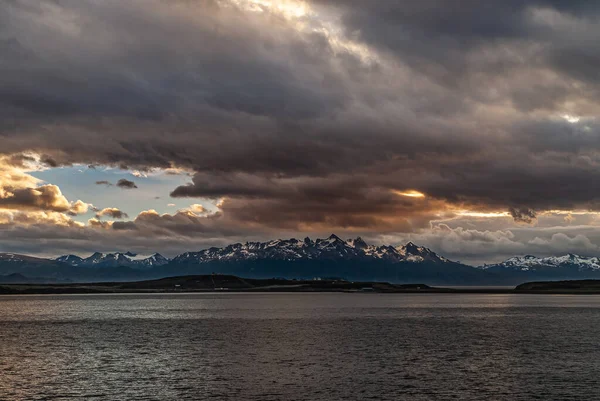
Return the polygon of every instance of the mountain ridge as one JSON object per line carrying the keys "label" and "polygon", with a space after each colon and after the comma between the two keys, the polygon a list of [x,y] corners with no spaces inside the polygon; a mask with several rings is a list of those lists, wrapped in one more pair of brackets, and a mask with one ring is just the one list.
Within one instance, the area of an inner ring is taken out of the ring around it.
{"label": "mountain ridge", "polygon": [[138,255],[131,252],[95,253],[89,256],[65,255],[52,259],[39,259],[39,263],[32,262],[29,256],[12,254],[2,264],[0,255],[0,274],[18,273],[26,276],[45,277],[61,280],[101,281],[106,280],[137,280],[166,277],[177,275],[208,274],[216,272],[254,278],[284,277],[288,278],[309,279],[317,277],[339,277],[357,281],[373,279],[400,282],[413,282],[420,279],[444,282],[449,281],[463,283],[466,276],[478,281],[484,274],[471,267],[450,261],[429,249],[410,242],[396,247],[389,245],[369,245],[360,237],[344,240],[333,234],[326,238],[279,239],[262,242],[235,243],[222,247],[214,247],[192,252],[186,252],[169,259],[157,254],[148,256]]}
{"label": "mountain ridge", "polygon": [[157,253],[148,256],[146,255],[142,256],[128,251],[124,253],[120,252],[108,253],[104,253],[96,252],[86,258],[79,257],[79,256],[70,254],[61,256],[52,260],[74,266],[99,268],[104,267],[116,267],[123,266],[139,268],[150,268],[156,266],[161,266],[167,264],[171,260]]}
{"label": "mountain ridge", "polygon": [[402,282],[422,282],[440,284],[475,285],[506,285],[541,279],[567,279],[600,278],[600,258],[569,254],[562,256],[540,258],[530,255],[512,257],[500,263],[474,267],[450,260],[425,247],[409,242],[404,245],[370,245],[360,237],[344,240],[333,234],[326,238],[278,239],[262,242],[246,242],[182,253],[172,258],[167,258],[157,253],[150,255],[141,255],[131,252],[94,253],[86,257],[69,254],[52,259],[41,258],[13,253],[0,253],[0,275],[19,274],[28,277],[42,277],[58,280],[135,280],[166,277],[175,275],[208,274],[215,272],[253,278],[277,277],[311,279],[315,277],[337,277],[355,280]]}
{"label": "mountain ridge", "polygon": [[180,263],[187,263],[194,261],[201,263],[212,261],[232,261],[265,259],[276,260],[285,260],[342,259],[357,259],[370,258],[395,262],[415,262],[432,261],[440,263],[452,262],[425,247],[420,247],[410,242],[403,246],[394,247],[389,245],[376,246],[367,244],[362,238],[344,240],[332,233],[328,238],[312,240],[307,237],[303,240],[293,238],[285,240],[280,239],[263,242],[256,242],[236,243],[220,248],[214,247],[195,252],[186,252],[173,258],[171,262]]}
{"label": "mountain ridge", "polygon": [[596,257],[580,256],[569,252],[568,254],[559,256],[537,257],[532,255],[516,256],[509,258],[502,262],[480,266],[478,268],[488,271],[508,271],[528,273],[549,274],[555,275],[564,273],[566,271],[584,273],[600,273],[600,258]]}

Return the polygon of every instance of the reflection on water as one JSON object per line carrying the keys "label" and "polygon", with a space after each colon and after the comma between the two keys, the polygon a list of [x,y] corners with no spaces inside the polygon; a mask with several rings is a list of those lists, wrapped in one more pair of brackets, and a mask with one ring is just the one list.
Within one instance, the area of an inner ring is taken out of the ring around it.
{"label": "reflection on water", "polygon": [[415,400],[446,399],[474,400],[491,399],[521,400],[540,399],[597,399],[600,395],[600,352],[597,345],[600,334],[600,296],[412,294],[408,295],[348,294],[196,294],[176,295],[0,296],[0,400],[45,399],[116,400],[146,399],[167,400],[195,399],[304,400],[364,399]]}

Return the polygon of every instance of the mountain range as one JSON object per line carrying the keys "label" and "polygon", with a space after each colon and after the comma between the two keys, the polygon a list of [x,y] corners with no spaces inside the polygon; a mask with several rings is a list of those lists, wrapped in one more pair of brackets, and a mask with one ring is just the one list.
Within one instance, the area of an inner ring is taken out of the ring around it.
{"label": "mountain range", "polygon": [[501,263],[481,266],[479,268],[488,272],[504,274],[517,274],[523,277],[538,279],[544,279],[561,280],[570,279],[593,278],[600,277],[600,258],[581,256],[570,253],[564,256],[552,257],[538,257],[530,255],[512,257]]}
{"label": "mountain range", "polygon": [[66,255],[56,258],[55,261],[64,263],[73,266],[100,268],[109,267],[131,267],[139,269],[149,269],[153,267],[165,265],[171,260],[164,257],[158,253],[148,256],[139,255],[131,252],[121,253],[111,253],[105,254],[97,252],[86,258],[82,258],[75,255]]}
{"label": "mountain range", "polygon": [[140,280],[192,274],[208,274],[215,272],[251,278],[267,278],[278,277],[291,279],[340,278],[355,281],[386,281],[396,283],[410,283],[419,282],[440,285],[513,285],[531,280],[600,278],[600,259],[596,257],[586,257],[570,254],[565,256],[540,258],[531,255],[514,257],[501,263],[474,267],[449,260],[424,247],[409,243],[397,247],[386,245],[377,246],[368,244],[361,238],[344,240],[333,234],[327,238],[312,240],[308,238],[239,243],[233,244],[220,248],[214,247],[195,252],[187,252],[170,259],[157,253],[150,255],[139,255],[131,252],[119,253],[94,253],[88,257],[66,255],[53,259],[47,259],[11,253],[0,253],[0,283],[7,277],[13,282],[21,277],[29,281],[117,281]]}

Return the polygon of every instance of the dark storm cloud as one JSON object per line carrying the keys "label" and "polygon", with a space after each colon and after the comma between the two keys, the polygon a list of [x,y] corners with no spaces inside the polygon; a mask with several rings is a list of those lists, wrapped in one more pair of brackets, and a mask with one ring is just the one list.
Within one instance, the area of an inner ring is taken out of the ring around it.
{"label": "dark storm cloud", "polygon": [[40,162],[45,165],[49,167],[57,167],[60,165],[59,164],[55,159],[50,156],[46,155],[42,155],[40,159]]}
{"label": "dark storm cloud", "polygon": [[123,222],[114,222],[110,228],[120,234],[129,231],[135,231],[136,236],[143,236],[153,241],[157,238],[174,237],[180,237],[184,240],[195,239],[199,241],[209,241],[217,239],[222,243],[227,243],[226,238],[232,238],[249,237],[258,235],[266,238],[273,235],[273,231],[267,231],[260,227],[254,227],[250,224],[241,223],[219,212],[201,216],[189,211],[180,211],[174,214],[160,214],[152,210],[142,212],[131,221]]}
{"label": "dark storm cloud", "polygon": [[98,211],[95,215],[97,219],[100,219],[104,217],[109,217],[115,219],[123,219],[128,217],[127,213],[124,212],[117,208],[105,208],[103,209]]}
{"label": "dark storm cloud", "polygon": [[[600,14],[600,6],[595,2],[550,0],[464,1],[458,6],[454,3],[442,0],[411,1],[407,0],[377,1],[316,1],[321,4],[338,7],[346,33],[395,58],[412,69],[414,74],[424,76],[441,85],[461,92],[459,98],[468,105],[470,101],[485,103],[509,100],[517,110],[528,112],[538,110],[557,110],[575,96],[596,103],[598,98],[598,85],[600,76],[595,68],[600,56],[598,21]],[[584,88],[581,83],[594,86]],[[495,93],[488,93],[493,86]]]}
{"label": "dark storm cloud", "polygon": [[95,184],[98,185],[112,186],[113,184],[106,180],[99,180],[101,181],[96,181]]}
{"label": "dark storm cloud", "polygon": [[125,179],[119,179],[116,185],[117,186],[120,188],[125,189],[134,189],[138,188],[135,182]]}
{"label": "dark storm cloud", "polygon": [[[600,12],[598,4],[588,1],[536,0],[466,0],[458,4],[442,0],[427,0],[415,2],[410,0],[393,0],[364,2],[359,0],[342,0],[326,1],[314,1],[329,6],[334,5],[342,10],[342,20],[349,34],[355,34],[367,43],[392,52],[410,63],[424,67],[423,72],[439,73],[438,77],[451,79],[481,72],[472,69],[468,57],[473,50],[490,47],[498,43],[511,44],[518,42],[535,42],[549,46],[546,60],[533,59],[521,61],[529,63],[552,60],[559,64],[563,62],[571,66],[564,69],[576,75],[581,73],[585,76],[585,70],[592,72],[586,64],[577,66],[577,59],[581,59],[584,54],[596,54],[593,50],[596,45],[587,44],[583,46],[569,41],[573,34],[582,36],[583,32],[561,31],[559,27],[541,23],[541,13],[555,13],[554,23],[561,22],[558,17],[564,16],[579,20],[574,25],[581,29],[587,23],[596,21]],[[502,73],[502,69],[514,67],[510,59],[498,59],[497,63],[486,65],[495,73]]]}
{"label": "dark storm cloud", "polygon": [[[599,6],[589,1],[452,1],[311,1],[317,17],[310,13],[299,22],[269,13],[250,12],[227,1],[54,1],[22,0],[0,3],[0,120],[1,152],[9,154],[34,151],[47,155],[53,166],[72,163],[107,164],[127,168],[178,167],[196,171],[191,183],[174,189],[172,197],[225,198],[222,210],[231,225],[280,228],[345,227],[392,231],[409,230],[426,225],[435,212],[452,207],[513,211],[515,220],[534,220],[527,211],[561,208],[596,208],[600,199],[598,150],[600,126],[591,118],[598,113],[600,88],[595,67],[600,49]],[[426,193],[426,199],[408,199],[392,192],[411,189]],[[573,124],[562,119],[565,114],[589,116]]]}
{"label": "dark storm cloud", "polygon": [[[515,221],[531,223],[536,219],[533,210],[578,209],[599,210],[600,174],[595,162],[574,156],[571,160],[549,155],[533,161],[522,151],[523,160],[519,161],[518,154],[505,154],[506,161],[499,157],[500,148],[495,155],[482,155],[477,159],[457,161],[439,159],[437,164],[430,161],[424,166],[414,166],[412,161],[401,161],[380,166],[373,174],[331,175],[324,177],[286,177],[242,174],[220,174],[197,173],[190,184],[178,187],[170,195],[176,197],[198,197],[229,200],[223,206],[225,213],[244,221],[256,220],[268,225],[293,227],[299,224],[330,224],[334,227],[360,227],[384,230],[415,228],[428,224],[427,218],[449,206],[486,211],[503,209],[511,212]],[[414,189],[426,194],[425,199],[403,197],[393,192]]]}
{"label": "dark storm cloud", "polygon": [[216,174],[198,173],[192,178],[192,183],[178,187],[170,194],[173,197],[198,197],[217,198],[225,196],[230,196],[247,198],[260,197],[274,197],[285,192],[284,186],[276,183],[271,179],[261,176],[256,176],[245,174]]}
{"label": "dark storm cloud", "polygon": [[516,222],[531,223],[536,220],[536,212],[530,209],[526,208],[510,207],[509,212],[513,218]]}
{"label": "dark storm cloud", "polygon": [[367,229],[391,230],[395,229],[408,230],[413,226],[420,227],[426,224],[436,211],[445,206],[443,202],[432,200],[403,197],[393,192],[394,184],[390,182],[378,181],[367,175],[342,175],[323,177],[299,177],[289,178],[274,176],[269,177],[243,174],[216,174],[196,173],[191,184],[179,187],[170,194],[175,197],[200,197],[217,199],[224,198],[221,207],[224,215],[241,223],[250,224],[259,222],[265,226],[298,230],[304,226],[317,230],[327,227],[345,229],[361,227]]}
{"label": "dark storm cloud", "polygon": [[[370,152],[359,152],[355,148],[369,134],[383,146],[415,153],[422,145],[443,148],[445,142],[459,144],[456,138],[452,141],[428,131],[427,127],[396,125],[401,122],[383,122],[372,109],[361,121],[352,121],[352,82],[367,86],[378,73],[378,65],[364,65],[355,54],[335,51],[322,33],[300,34],[283,22],[258,16],[246,18],[238,11],[202,2],[190,2],[198,6],[150,2],[151,6],[136,8],[140,3],[47,3],[45,9],[38,2],[22,2],[5,8],[5,34],[12,37],[6,51],[11,56],[0,86],[6,93],[1,99],[12,116],[24,116],[16,125],[10,123],[5,132],[6,151],[19,148],[55,148],[55,158],[59,163],[92,158],[99,163],[168,167],[172,163],[200,169],[231,169],[293,172],[344,169],[356,161],[368,162],[380,157],[380,151],[374,143]],[[46,38],[28,27],[34,23],[63,17],[69,21],[62,30],[51,30]],[[144,101],[154,101],[163,115],[146,118]],[[173,32],[176,42],[155,35],[158,28]],[[46,128],[43,136],[26,134],[42,122]],[[411,139],[396,135],[398,128],[418,136]],[[32,61],[46,69],[31,69]],[[338,158],[328,157],[337,148]],[[59,63],[56,49],[62,49]],[[22,79],[28,83],[16,85]],[[373,102],[380,101],[375,94]]]}
{"label": "dark storm cloud", "polygon": [[529,150],[537,153],[542,152],[566,152],[572,154],[583,154],[590,149],[598,149],[600,146],[600,124],[594,119],[585,119],[576,123],[570,123],[566,120],[560,121],[535,120],[533,119],[516,124],[513,128],[515,135],[519,135],[522,145],[527,146]]}
{"label": "dark storm cloud", "polygon": [[502,154],[499,150],[496,154],[476,160],[455,163],[448,172],[431,177],[430,173],[417,173],[409,182],[417,184],[422,183],[419,187],[426,193],[449,202],[462,202],[473,205],[487,205],[492,208],[513,207],[541,210],[562,209],[583,209],[598,210],[600,195],[600,186],[598,182],[600,174],[596,160],[585,155],[544,154],[530,155],[522,151],[512,154]]}
{"label": "dark storm cloud", "polygon": [[[328,96],[327,91],[302,80],[312,80],[309,70],[305,74],[282,67],[281,62],[295,51],[302,52],[302,63],[322,64],[323,60],[318,48],[327,46],[317,34],[312,40],[295,36],[281,23],[275,23],[271,29],[286,36],[283,40],[268,32],[261,33],[256,25],[259,21],[244,21],[244,16],[235,10],[223,10],[213,1],[182,2],[136,1],[129,4],[113,1],[102,3],[68,1],[64,3],[24,1],[4,5],[1,18],[6,38],[1,44],[3,52],[14,60],[12,64],[24,67],[18,74],[30,77],[28,85],[14,85],[15,71],[4,78],[2,99],[6,106],[45,117],[90,116],[130,117],[152,121],[190,106],[196,110],[202,104],[229,112],[244,112],[257,115],[276,115],[296,117],[317,115],[336,99]],[[67,25],[60,29],[49,32],[55,45],[59,47],[72,46],[61,60],[55,60],[53,52],[37,31],[30,28],[33,23],[51,20]],[[36,60],[54,69],[46,72],[27,67],[26,63]],[[168,29],[177,40],[168,40],[154,30],[158,26]],[[120,65],[94,65],[109,57],[120,59]],[[137,80],[134,71],[147,80]],[[198,35],[202,36],[202,46],[197,41]],[[86,93],[81,92],[81,85],[85,85]]]}

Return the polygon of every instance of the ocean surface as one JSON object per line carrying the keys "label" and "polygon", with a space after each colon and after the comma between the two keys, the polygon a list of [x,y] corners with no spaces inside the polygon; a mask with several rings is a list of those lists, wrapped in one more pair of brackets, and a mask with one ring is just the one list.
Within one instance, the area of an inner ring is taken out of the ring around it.
{"label": "ocean surface", "polygon": [[128,295],[0,296],[0,400],[435,400],[600,400],[600,297],[563,295],[345,294],[222,294]]}

